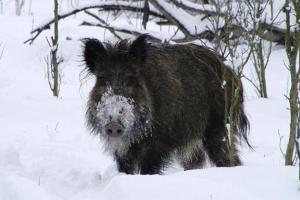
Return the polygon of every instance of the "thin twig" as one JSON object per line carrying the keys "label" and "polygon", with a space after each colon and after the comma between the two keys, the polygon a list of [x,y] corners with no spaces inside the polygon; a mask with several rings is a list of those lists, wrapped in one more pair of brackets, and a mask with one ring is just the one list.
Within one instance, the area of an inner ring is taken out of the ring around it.
{"label": "thin twig", "polygon": [[[84,12],[88,15],[89,15],[97,20],[105,26],[108,27],[109,25],[110,24],[106,23],[106,21],[102,19],[98,16],[86,10]],[[114,36],[120,40],[122,40],[122,37],[118,35],[114,29],[112,28],[107,28]]]}
{"label": "thin twig", "polygon": [[[3,47],[0,54],[0,60],[2,57],[4,52],[5,46],[3,46]],[[1,43],[0,46],[1,48]]]}
{"label": "thin twig", "polygon": [[[140,32],[136,30],[135,31],[126,29],[127,28],[123,28],[113,27],[109,25],[105,25],[92,23],[84,21],[84,22],[80,24],[86,26],[94,26],[103,28],[107,29],[111,31],[120,32],[133,35],[135,36],[139,36],[143,34],[145,34],[145,32],[141,31]],[[150,34],[148,34],[148,37],[150,41],[157,42],[161,42],[161,39]]]}
{"label": "thin twig", "polygon": [[173,39],[176,35],[180,29],[178,27],[177,29],[173,35],[168,41],[168,43],[173,40]]}
{"label": "thin twig", "polygon": [[251,83],[256,90],[259,91],[259,87],[255,84],[257,83],[253,83],[255,82],[253,81],[249,78],[247,76],[243,75],[242,77],[244,78]]}
{"label": "thin twig", "polygon": [[279,137],[279,148],[281,153],[284,158],[285,156],[285,154],[282,148],[282,142],[283,136],[281,135],[279,129],[277,133]]}

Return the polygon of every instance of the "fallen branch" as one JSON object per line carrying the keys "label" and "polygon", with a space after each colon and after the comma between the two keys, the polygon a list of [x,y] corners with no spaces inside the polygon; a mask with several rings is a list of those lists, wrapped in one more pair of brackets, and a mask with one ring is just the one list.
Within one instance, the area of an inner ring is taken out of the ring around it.
{"label": "fallen branch", "polygon": [[[115,1],[113,2],[104,2],[92,5],[90,5],[75,9],[69,12],[63,14],[59,14],[58,16],[58,20],[61,20],[66,18],[72,15],[91,9],[98,9],[101,11],[113,11],[111,10],[118,11],[125,11],[142,12],[144,3],[143,2],[139,2],[131,3],[124,1],[119,1],[118,0],[117,5]],[[54,19],[53,19],[36,28],[31,31],[32,32],[30,33],[35,35],[23,43],[27,43],[32,44],[37,37],[45,30],[50,29],[50,26],[54,23]],[[160,13],[156,11],[153,8],[149,10],[149,15],[151,15],[155,17],[164,18]]]}
{"label": "fallen branch", "polygon": [[[183,20],[188,20],[186,19],[182,19],[181,17],[181,20],[176,17],[166,8],[169,4],[167,2],[154,0],[149,0],[152,5],[163,14],[164,17],[174,25],[176,25],[180,31],[184,34],[187,39],[191,39],[193,37],[190,31],[182,21]],[[182,10],[177,10],[177,12],[181,12],[179,11],[185,12]],[[187,15],[189,14],[187,13],[183,13]]]}
{"label": "fallen branch", "polygon": [[170,0],[170,2],[171,2],[178,7],[196,14],[201,14],[207,16],[216,16],[216,15],[220,16],[224,16],[226,14],[221,12],[221,13],[216,11],[211,5],[202,5],[185,0]]}
{"label": "fallen branch", "polygon": [[[202,5],[183,0],[170,0],[170,2],[157,0],[149,0],[149,15],[162,19],[164,20],[156,23],[160,25],[175,25],[179,31],[183,33],[185,37],[180,39],[176,38],[172,38],[172,41],[179,42],[187,42],[198,39],[206,39],[210,41],[216,38],[217,34],[218,34],[206,27],[201,27],[196,24],[192,25],[192,21],[195,22],[195,17],[184,10],[196,12],[200,15],[204,15],[203,21],[208,17],[213,17],[219,15],[221,18],[225,13],[216,12],[211,5]],[[115,32],[121,32],[135,35],[136,36],[142,33],[142,31],[133,31],[129,29],[123,29],[113,27],[108,24],[98,16],[88,11],[91,9],[97,9],[101,11],[126,11],[142,13],[144,12],[144,1],[139,1],[132,3],[125,1],[113,1],[109,2],[104,2],[92,5],[84,6],[58,16],[58,20],[64,19],[77,13],[82,12],[86,13],[99,21],[98,25],[87,22],[83,22],[82,25],[95,26],[107,29],[120,40],[122,38]],[[259,26],[264,30],[262,35],[259,36],[263,39],[281,44],[285,44],[286,30],[275,26],[266,22],[260,22]],[[27,43],[32,44],[37,37],[45,30],[50,29],[50,26],[53,24],[54,20],[49,20],[49,21],[31,31],[32,37],[23,43]],[[236,38],[241,37],[246,30],[240,24],[234,24],[229,28],[225,26],[224,31],[220,37],[224,37],[224,35],[232,33],[237,33]],[[150,33],[154,40],[161,40]],[[180,9],[172,7],[177,5]],[[194,10],[190,9],[194,8]]]}
{"label": "fallen branch", "polygon": [[119,27],[114,27],[110,25],[106,25],[100,24],[92,23],[85,21],[80,25],[87,26],[94,26],[103,28],[107,29],[112,32],[119,32],[134,35],[132,36],[136,36],[136,37],[141,35],[147,33],[148,35],[149,40],[153,42],[160,43],[162,41],[160,37],[157,37],[152,34],[152,35],[147,32],[143,31],[133,30],[128,29]]}

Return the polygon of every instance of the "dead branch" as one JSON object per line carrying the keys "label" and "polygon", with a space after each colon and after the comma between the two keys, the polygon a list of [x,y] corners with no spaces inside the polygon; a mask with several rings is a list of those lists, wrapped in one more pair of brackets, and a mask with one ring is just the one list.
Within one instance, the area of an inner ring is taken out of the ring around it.
{"label": "dead branch", "polygon": [[201,14],[207,16],[216,16],[216,15],[220,16],[224,16],[225,14],[225,13],[214,11],[216,10],[210,10],[205,7],[205,5],[202,5],[202,8],[199,7],[199,4],[191,2],[189,2],[181,0],[170,0],[170,2],[171,2],[179,8],[181,8],[187,11],[189,11],[196,14]]}
{"label": "dead branch", "polygon": [[158,10],[161,12],[164,17],[174,25],[176,25],[180,31],[184,34],[187,39],[191,39],[193,37],[192,35],[186,27],[174,16],[169,12],[159,3],[155,0],[149,0],[152,5]]}
{"label": "dead branch", "polygon": [[[109,27],[109,23],[108,25],[105,20],[102,19],[98,16],[86,10],[84,12],[88,15],[89,15],[97,20],[101,23],[103,24],[103,26]],[[118,35],[114,29],[112,28],[108,28],[108,29],[114,36],[120,40],[122,40],[122,37]],[[84,25],[88,25],[86,24],[81,24]]]}
{"label": "dead branch", "polygon": [[[112,32],[119,32],[133,35],[134,36],[138,36],[146,33],[146,32],[135,30],[131,30],[124,28],[116,27],[110,26],[112,25],[107,25],[92,23],[85,21],[80,25],[87,26],[94,26],[103,28],[107,29]],[[156,42],[161,42],[161,38],[154,36],[148,33],[147,32],[149,40],[149,41]]]}
{"label": "dead branch", "polygon": [[[58,20],[64,19],[68,17],[76,14],[80,12],[84,12],[89,15],[96,19],[101,23],[96,26],[106,28],[114,35],[120,40],[120,36],[117,36],[116,32],[122,32],[131,34],[136,35],[140,33],[125,29],[114,30],[114,28],[100,20],[96,18],[96,15],[91,15],[90,12],[85,12],[92,9],[97,9],[101,11],[127,11],[134,12],[143,13],[145,8],[144,1],[139,1],[134,3],[130,3],[125,1],[118,1],[118,5],[114,2],[104,2],[79,8],[58,16]],[[165,20],[162,22],[156,22],[160,25],[175,25],[186,37],[182,39],[172,40],[178,42],[186,42],[198,39],[206,39],[211,41],[217,37],[217,33],[212,30],[206,30],[200,33],[192,33],[182,24],[178,18],[180,16],[175,16],[170,13],[165,9],[155,0],[149,0],[149,8],[149,15]],[[272,23],[263,22],[259,22],[259,27],[263,30],[261,35],[258,36],[263,39],[268,41],[275,42],[281,44],[285,44],[286,30],[278,27]],[[217,12],[214,9],[208,8],[203,5],[203,9],[200,9],[197,3],[198,7],[194,7],[194,13],[208,17],[218,16],[222,18],[225,13],[222,13],[222,9]],[[32,44],[37,37],[45,30],[50,29],[50,27],[54,22],[54,18],[41,26],[36,28],[31,31],[32,37],[23,43],[27,43]],[[235,38],[242,36],[246,30],[239,24],[231,24],[230,28],[222,28],[226,31],[222,33],[222,37],[227,34],[234,33],[238,34]],[[195,3],[186,4],[186,1],[170,0],[170,3],[183,9],[183,10],[192,11],[191,5]],[[82,25],[96,25],[88,22],[83,22]],[[154,41],[159,38],[153,37]],[[250,30],[251,35],[252,30]],[[291,33],[292,35],[295,33]]]}
{"label": "dead branch", "polygon": [[0,43],[0,47],[2,48],[0,51],[0,60],[2,58],[4,51],[5,47],[3,47],[5,46],[1,47],[2,43]]}
{"label": "dead branch", "polygon": [[254,82],[254,81],[243,74],[243,76],[241,76],[251,83],[252,86],[258,91],[259,91],[259,86],[258,88],[257,83]]}
{"label": "dead branch", "polygon": [[[264,22],[260,22],[259,24],[259,28],[260,28],[264,31],[262,35],[258,35],[263,39],[269,41],[279,43],[277,44],[285,45],[286,29],[283,29],[271,24]],[[292,32],[291,34],[294,36],[296,34]]]}
{"label": "dead branch", "polygon": [[[81,12],[91,9],[98,9],[101,11],[126,11],[141,12],[143,11],[143,7],[139,7],[137,3],[133,4],[130,4],[127,2],[118,1],[118,5],[114,2],[110,3],[106,3],[91,5],[72,10],[73,11],[68,12],[64,14],[59,14],[58,16],[58,20],[61,20],[78,13]],[[24,42],[25,44],[27,43],[32,44],[37,37],[45,30],[50,29],[50,26],[54,23],[54,19],[47,21],[44,25],[43,25],[32,30],[31,33],[34,36]],[[161,14],[152,9],[149,10],[149,15],[151,15],[155,17],[164,18]]]}
{"label": "dead branch", "polygon": [[149,21],[149,13],[150,9],[149,2],[148,0],[145,0],[143,11],[143,17],[142,24],[144,28],[145,29],[146,29],[148,21]]}
{"label": "dead branch", "polygon": [[279,148],[281,153],[284,158],[285,156],[285,154],[282,148],[282,141],[284,137],[284,136],[281,135],[279,129],[277,133],[278,134],[279,140]]}

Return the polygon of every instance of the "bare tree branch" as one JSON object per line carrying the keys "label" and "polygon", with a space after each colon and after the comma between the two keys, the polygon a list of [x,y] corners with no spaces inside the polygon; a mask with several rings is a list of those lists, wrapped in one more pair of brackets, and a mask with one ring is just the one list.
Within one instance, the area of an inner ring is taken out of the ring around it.
{"label": "bare tree branch", "polygon": [[[104,26],[109,27],[109,24],[106,23],[105,20],[102,19],[98,16],[86,10],[84,12],[89,15],[96,19],[97,20],[104,25]],[[122,37],[118,35],[114,29],[112,28],[108,28],[108,29],[114,36],[120,40],[122,39]]]}
{"label": "bare tree branch", "polygon": [[149,10],[150,12],[149,1],[147,0],[145,0],[143,11],[143,17],[142,24],[145,30],[147,26],[147,22],[149,21]]}
{"label": "bare tree branch", "polygon": [[255,82],[246,76],[244,74],[242,77],[244,78],[251,83],[252,86],[258,91],[259,91],[259,88]]}
{"label": "bare tree branch", "polygon": [[189,39],[193,37],[191,33],[189,31],[180,21],[180,20],[173,15],[164,8],[158,1],[154,0],[149,0],[152,5],[163,14],[164,17],[173,24],[176,25],[185,36],[185,37]]}
{"label": "bare tree branch", "polygon": [[[105,25],[93,23],[88,22],[84,21],[81,25],[86,26],[94,26],[103,28],[107,29],[112,32],[120,32],[137,36],[147,33],[147,32],[140,31],[136,30],[130,30],[125,28],[115,27],[109,25]],[[148,36],[150,41],[157,42],[161,42],[161,38],[157,37],[153,35],[149,34]]]}
{"label": "bare tree branch", "polygon": [[197,14],[201,14],[207,16],[213,16],[217,15],[220,16],[224,16],[225,14],[226,13],[219,12],[215,11],[217,10],[207,9],[208,8],[204,5],[203,4],[201,9],[198,3],[189,2],[181,0],[170,0],[170,2],[171,2],[178,7],[184,9],[184,10],[192,12]]}
{"label": "bare tree branch", "polygon": [[[73,10],[64,14],[59,14],[58,16],[58,20],[61,20],[66,18],[72,15],[91,9],[100,9],[100,11],[113,11],[111,10],[118,11],[126,11],[141,12],[143,9],[143,7],[139,7],[137,3],[133,4],[132,5],[127,2],[123,1],[118,1],[118,5],[114,2],[108,3],[101,3],[87,6],[76,9]],[[43,25],[32,30],[31,33],[35,35],[23,43],[27,43],[32,44],[37,37],[45,30],[50,29],[50,26],[54,23],[54,19],[47,21],[44,25]],[[161,14],[155,11],[150,9],[149,12],[150,15],[161,18],[165,18]],[[144,3],[139,3],[142,4]]]}
{"label": "bare tree branch", "polygon": [[[182,39],[172,40],[178,42],[185,42],[194,40],[199,39],[206,39],[210,41],[214,39],[218,34],[211,30],[205,30],[199,33],[195,28],[195,32],[187,29],[181,22],[180,16],[175,16],[164,8],[161,3],[156,0],[148,0],[150,4],[149,5],[149,15],[160,18],[160,19],[164,19],[163,23],[157,22],[157,24],[162,25],[175,25],[186,37]],[[85,12],[91,9],[98,9],[101,11],[127,11],[134,12],[143,13],[145,8],[144,5],[144,1],[137,1],[133,3],[125,1],[120,1],[116,2],[104,2],[75,9],[69,12],[62,14],[58,16],[58,20],[64,19],[68,17],[76,14],[80,12],[84,12],[91,16],[96,19],[96,15],[92,16],[89,12]],[[197,12],[198,16],[204,15],[204,17],[208,17],[219,16],[221,19],[225,14],[222,7],[217,11],[211,7],[206,7],[209,5],[203,5],[202,9],[200,8],[200,4],[189,2],[185,0],[170,0],[170,3],[164,2],[164,4],[170,4],[170,6],[177,6],[183,10],[192,11],[192,5],[198,5],[197,7],[195,6],[193,11]],[[263,30],[261,35],[259,35],[262,39],[283,44],[285,44],[286,30],[278,27],[273,24],[273,22],[269,23],[264,21],[259,23],[259,27]],[[31,31],[32,37],[23,43],[27,43],[32,44],[37,37],[45,30],[50,29],[50,26],[53,24],[54,20],[50,20],[42,26],[36,28]],[[242,36],[243,32],[247,31],[239,24],[232,24],[229,30],[228,27],[223,34],[230,34],[226,30],[238,33],[237,37]],[[103,28],[107,27],[116,37],[120,39],[120,37],[116,36],[113,32],[113,28],[107,24],[102,22],[97,26]],[[131,31],[122,29],[124,30],[117,32],[126,32],[130,34]],[[91,23],[84,22],[83,24],[87,25],[91,25]],[[252,30],[249,31],[251,34]],[[292,35],[295,34],[291,32]]]}
{"label": "bare tree branch", "polygon": [[0,51],[0,60],[2,58],[4,51],[5,47],[3,47],[5,46],[1,47],[2,43],[0,43],[0,47],[2,48]]}

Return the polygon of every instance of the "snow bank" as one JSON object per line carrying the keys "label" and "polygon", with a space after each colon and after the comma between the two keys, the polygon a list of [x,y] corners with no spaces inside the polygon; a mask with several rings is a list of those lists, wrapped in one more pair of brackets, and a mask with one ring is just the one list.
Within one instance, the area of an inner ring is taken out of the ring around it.
{"label": "snow bank", "polygon": [[[284,160],[279,147],[280,141],[279,132],[282,139],[281,143],[283,150],[288,140],[289,118],[288,103],[283,95],[287,94],[288,82],[288,73],[283,63],[286,58],[285,52],[281,49],[277,49],[271,56],[270,64],[267,69],[267,79],[270,98],[265,100],[257,98],[253,88],[248,82],[244,81],[244,85],[246,93],[246,110],[250,120],[251,128],[250,140],[256,151],[241,147],[241,156],[245,166],[232,168],[209,168],[183,172],[180,168],[173,166],[166,171],[166,175],[160,176],[123,175],[117,172],[114,162],[104,153],[99,138],[91,136],[85,128],[85,106],[89,92],[94,82],[93,78],[81,80],[81,43],[75,39],[82,37],[94,37],[104,40],[112,36],[98,28],[78,28],[76,18],[61,22],[60,52],[65,61],[62,66],[62,84],[60,99],[53,98],[48,87],[43,60],[49,49],[44,37],[51,33],[46,32],[31,47],[22,43],[28,38],[32,25],[32,17],[0,16],[1,29],[0,34],[0,40],[5,46],[4,54],[0,62],[0,96],[0,196],[0,200],[28,200],[39,199],[64,200],[129,199],[133,200],[150,199],[170,199],[245,200],[299,200],[300,194],[299,190],[300,184],[297,178],[297,167],[283,167]],[[46,8],[40,12],[46,13],[48,4],[44,1],[40,8]],[[246,73],[251,77],[252,73],[248,65]],[[41,21],[43,17],[36,16],[35,20]],[[74,40],[65,40],[66,36],[70,36]]]}

